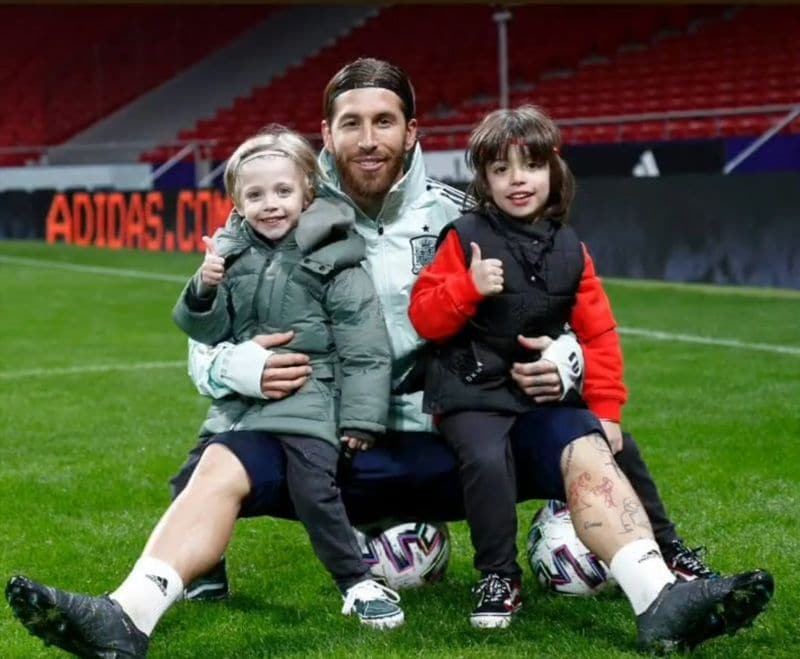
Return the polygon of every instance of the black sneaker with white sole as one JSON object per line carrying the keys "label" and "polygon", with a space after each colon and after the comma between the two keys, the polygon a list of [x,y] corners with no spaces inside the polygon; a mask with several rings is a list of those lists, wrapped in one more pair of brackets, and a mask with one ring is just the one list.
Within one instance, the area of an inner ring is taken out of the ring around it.
{"label": "black sneaker with white sole", "polygon": [[473,627],[482,628],[505,628],[510,625],[514,614],[520,609],[522,605],[520,581],[501,576],[495,573],[490,573],[481,579],[473,589],[473,594],[475,598],[475,606],[470,616],[470,622]]}
{"label": "black sneaker with white sole", "polygon": [[116,602],[106,597],[95,597],[65,592],[33,581],[22,576],[15,576],[9,580],[5,590],[6,597],[15,615],[32,635],[39,637],[48,645],[53,645],[79,657],[109,659],[142,659],[147,656],[149,637],[139,630]]}
{"label": "black sneaker with white sole", "polygon": [[686,652],[705,641],[724,634],[732,635],[739,629],[749,626],[765,608],[774,593],[774,579],[767,571],[758,570],[726,578],[719,577],[682,582],[677,581],[665,587],[648,609],[637,618],[639,650],[664,654],[674,651]]}
{"label": "black sneaker with white sole", "polygon": [[230,598],[230,589],[227,575],[226,562],[224,557],[214,567],[205,574],[197,578],[185,587],[183,595],[183,600],[196,602],[217,601],[224,600]]}
{"label": "black sneaker with white sole", "polygon": [[669,568],[677,578],[683,581],[690,581],[700,578],[720,577],[720,573],[711,569],[704,561],[705,547],[698,547],[691,549],[685,545],[682,540],[678,539],[661,548],[664,560]]}

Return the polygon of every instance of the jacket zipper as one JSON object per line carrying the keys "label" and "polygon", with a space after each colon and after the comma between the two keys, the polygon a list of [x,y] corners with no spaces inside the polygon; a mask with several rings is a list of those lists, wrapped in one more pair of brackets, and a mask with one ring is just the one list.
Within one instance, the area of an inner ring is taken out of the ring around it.
{"label": "jacket zipper", "polygon": [[256,287],[252,302],[252,314],[257,320],[258,326],[262,325],[264,320],[258,312],[258,302],[261,298],[261,293],[264,283],[265,277],[265,273],[272,261],[273,254],[268,254],[262,267],[259,273],[258,281]]}

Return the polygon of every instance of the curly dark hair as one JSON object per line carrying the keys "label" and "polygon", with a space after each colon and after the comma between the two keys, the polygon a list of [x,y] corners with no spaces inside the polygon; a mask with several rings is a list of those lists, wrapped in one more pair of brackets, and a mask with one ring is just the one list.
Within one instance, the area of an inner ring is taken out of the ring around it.
{"label": "curly dark hair", "polygon": [[469,191],[480,207],[493,203],[486,175],[486,166],[495,161],[507,159],[508,148],[512,145],[519,145],[531,159],[541,163],[548,162],[550,167],[550,193],[543,210],[543,215],[562,222],[566,222],[575,191],[575,182],[573,174],[560,154],[562,142],[560,130],[550,117],[539,108],[532,105],[527,105],[512,109],[502,109],[491,112],[474,128],[470,136],[466,156],[467,164],[475,175]]}

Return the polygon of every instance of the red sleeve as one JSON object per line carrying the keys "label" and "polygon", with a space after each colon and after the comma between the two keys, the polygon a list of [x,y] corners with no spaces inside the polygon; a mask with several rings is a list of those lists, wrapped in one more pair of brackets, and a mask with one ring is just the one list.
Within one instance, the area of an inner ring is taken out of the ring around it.
{"label": "red sleeve", "polygon": [[589,408],[600,418],[620,422],[623,406],[627,399],[627,391],[623,379],[623,360],[621,346],[609,300],[596,273],[594,264],[588,251],[583,244],[584,267],[570,321],[583,351],[585,363],[583,396]]}
{"label": "red sleeve", "polygon": [[483,298],[466,266],[466,260],[456,230],[451,230],[437,251],[432,263],[421,272],[412,290],[409,311],[410,321],[421,338],[432,341],[443,341],[457,334],[468,320],[477,312],[478,305]]}

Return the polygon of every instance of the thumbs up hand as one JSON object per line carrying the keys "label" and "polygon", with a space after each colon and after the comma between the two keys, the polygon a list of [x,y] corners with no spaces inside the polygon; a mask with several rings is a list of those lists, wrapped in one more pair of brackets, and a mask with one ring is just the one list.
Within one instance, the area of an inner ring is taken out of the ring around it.
{"label": "thumbs up hand", "polygon": [[493,258],[487,259],[482,259],[480,247],[476,242],[470,242],[472,252],[470,270],[473,280],[478,291],[485,296],[490,296],[499,294],[503,289],[504,280],[503,277],[503,265],[501,260]]}
{"label": "thumbs up hand", "polygon": [[203,236],[202,239],[206,247],[205,255],[201,269],[201,280],[204,285],[213,288],[217,287],[222,281],[224,274],[224,258],[218,254],[215,244],[215,239],[218,232],[213,237]]}

